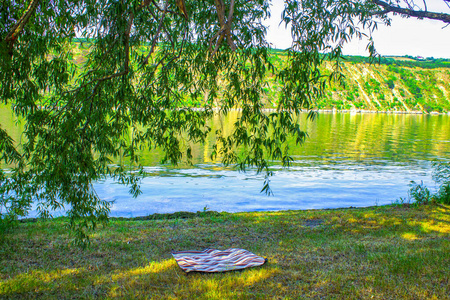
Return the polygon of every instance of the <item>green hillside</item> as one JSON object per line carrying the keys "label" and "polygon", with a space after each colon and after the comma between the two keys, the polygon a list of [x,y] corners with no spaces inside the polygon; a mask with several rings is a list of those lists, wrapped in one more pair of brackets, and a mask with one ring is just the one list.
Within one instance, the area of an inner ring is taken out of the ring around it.
{"label": "green hillside", "polygon": [[[450,112],[450,60],[438,59],[417,59],[410,57],[386,57],[370,63],[367,57],[347,56],[343,64],[342,71],[344,78],[338,82],[334,81],[329,82],[329,86],[323,98],[317,100],[316,107],[320,109],[355,110],[386,111],[421,112]],[[267,90],[269,99],[273,99],[280,87],[274,78],[269,78],[270,86]],[[282,52],[276,51],[273,58],[275,65],[282,66],[284,60]],[[331,64],[326,63],[321,71],[325,74],[330,73],[332,69]]]}
{"label": "green hillside", "polygon": [[[344,77],[340,82],[332,81],[324,96],[315,103],[316,109],[388,111],[417,112],[450,112],[450,60],[444,59],[401,57],[384,57],[371,64],[366,57],[352,56],[346,56],[342,70]],[[264,97],[266,108],[275,108],[277,96],[281,86],[274,75],[269,75]],[[82,43],[78,42],[74,43],[73,48],[74,59],[77,65],[83,65],[89,46],[88,40]],[[281,68],[286,61],[284,52],[280,50],[272,50],[272,61],[275,67]],[[330,73],[332,64],[325,64],[322,70],[324,74]],[[146,53],[148,49],[144,46],[136,50],[142,54]],[[188,105],[197,106],[196,103],[187,102]]]}
{"label": "green hillside", "polygon": [[410,64],[406,63],[378,63],[370,64],[363,62],[345,62],[343,70],[345,77],[342,84],[333,83],[323,99],[319,100],[317,104],[318,108],[357,109],[384,111],[412,111],[435,112],[450,112],[450,65],[446,66],[443,62],[435,67],[424,61],[415,62]]}

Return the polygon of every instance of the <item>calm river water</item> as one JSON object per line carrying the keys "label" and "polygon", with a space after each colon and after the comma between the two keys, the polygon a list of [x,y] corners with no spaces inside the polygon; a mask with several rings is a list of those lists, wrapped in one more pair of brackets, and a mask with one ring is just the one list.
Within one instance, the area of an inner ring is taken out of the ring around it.
{"label": "calm river water", "polygon": [[[438,159],[450,159],[450,115],[371,114],[347,113],[321,113],[314,122],[302,120],[303,128],[308,132],[309,137],[303,146],[297,148],[293,151],[294,165],[287,170],[275,165],[271,185],[274,195],[270,196],[260,193],[263,183],[263,176],[258,176],[253,172],[241,173],[209,160],[212,141],[194,148],[194,165],[177,167],[159,164],[161,157],[157,151],[141,153],[149,176],[142,179],[141,189],[143,193],[135,199],[128,194],[128,188],[108,180],[96,183],[95,188],[102,199],[114,201],[110,216],[136,217],[155,213],[165,213],[179,211],[196,211],[206,209],[231,212],[350,207],[358,207],[389,204],[407,195],[410,180],[421,181],[433,189],[431,161]],[[21,126],[15,125],[15,120],[8,111],[0,108],[0,124],[10,132],[15,139],[20,138]],[[230,115],[230,124],[238,116]],[[29,216],[35,216],[34,210]]]}

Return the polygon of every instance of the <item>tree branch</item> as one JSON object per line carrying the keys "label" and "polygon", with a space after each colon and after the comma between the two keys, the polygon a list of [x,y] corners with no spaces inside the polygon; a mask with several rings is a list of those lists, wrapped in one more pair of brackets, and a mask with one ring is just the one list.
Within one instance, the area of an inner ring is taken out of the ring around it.
{"label": "tree branch", "polygon": [[[174,45],[174,43],[166,27],[163,22],[163,25],[162,26],[167,38],[168,38],[172,45]],[[151,11],[153,10],[149,10],[149,12],[154,19],[157,20],[158,20],[157,16]]]}
{"label": "tree branch", "polygon": [[413,9],[403,8],[398,6],[394,6],[386,2],[379,0],[371,0],[373,3],[384,8],[384,10],[408,16],[419,18],[425,18],[429,19],[438,20],[446,23],[450,23],[450,14],[443,13],[431,12],[426,10],[422,11],[412,10]]}
{"label": "tree branch", "polygon": [[226,25],[226,29],[227,40],[229,45],[233,51],[236,50],[236,47],[233,40],[232,41],[231,26],[233,17],[235,0],[231,0],[229,12]]}
{"label": "tree branch", "polygon": [[211,55],[212,58],[217,51],[222,41],[226,37],[228,44],[233,51],[236,50],[236,46],[232,38],[231,29],[231,25],[233,17],[235,0],[231,0],[228,18],[225,17],[225,6],[223,0],[215,0],[215,3],[220,25],[220,30],[210,39],[210,43],[209,47],[211,52],[212,44],[213,40],[218,36],[218,39],[215,46],[214,50]]}
{"label": "tree branch", "polygon": [[39,1],[40,0],[32,0],[29,5],[25,12],[15,25],[13,26],[5,38],[6,43],[7,42],[12,42],[16,39],[17,39],[26,24],[34,11]]}
{"label": "tree branch", "polygon": [[152,1],[152,2],[157,9],[158,11],[162,12],[166,11],[164,12],[169,13],[176,15],[181,15],[181,14],[171,10],[167,9],[163,9],[159,7],[157,3],[153,0]]}
{"label": "tree branch", "polygon": [[9,54],[12,58],[13,52],[13,47],[14,43],[17,39],[23,30],[25,26],[26,25],[38,4],[39,0],[32,0],[29,5],[25,12],[22,16],[17,22],[10,30],[6,36],[4,40],[4,41],[9,47]]}
{"label": "tree branch", "polygon": [[151,48],[149,52],[145,58],[143,62],[143,65],[147,65],[148,63],[148,61],[155,48],[156,44],[157,41],[160,34],[161,30],[163,26],[163,22],[165,18],[165,16],[168,11],[168,1],[166,0],[162,16],[161,16],[157,31],[153,40]]}

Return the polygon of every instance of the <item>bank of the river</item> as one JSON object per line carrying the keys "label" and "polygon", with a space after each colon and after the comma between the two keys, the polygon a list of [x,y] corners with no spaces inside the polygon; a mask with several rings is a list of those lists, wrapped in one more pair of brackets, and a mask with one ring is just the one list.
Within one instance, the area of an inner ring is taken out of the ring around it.
{"label": "bank of the river", "polygon": [[[199,213],[192,218],[182,219],[185,215],[158,216],[157,220],[127,219],[112,219],[106,228],[100,228],[92,235],[90,248],[83,250],[70,246],[64,219],[21,223],[17,229],[0,236],[0,298],[14,299],[33,298],[49,299],[98,298],[149,299],[326,299],[450,299],[450,206],[426,206],[412,207],[396,205],[353,209],[236,213]],[[214,248],[225,249],[232,247],[244,248],[268,258],[268,265],[243,271],[215,274],[183,274],[170,254],[171,250]]]}
{"label": "bank of the river", "polygon": [[450,112],[437,112],[431,111],[433,112],[417,111],[392,111],[364,110],[358,110],[354,109],[348,110],[326,109],[321,109],[316,111],[319,113],[337,113],[364,114],[407,114],[420,115],[424,114],[435,115],[450,115]]}

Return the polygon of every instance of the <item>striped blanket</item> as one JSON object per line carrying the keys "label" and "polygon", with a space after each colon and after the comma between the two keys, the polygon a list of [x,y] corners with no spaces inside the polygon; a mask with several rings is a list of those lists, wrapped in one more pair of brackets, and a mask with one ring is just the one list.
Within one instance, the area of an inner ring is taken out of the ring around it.
{"label": "striped blanket", "polygon": [[235,248],[231,248],[223,251],[212,249],[206,249],[202,251],[173,251],[172,254],[180,268],[187,273],[192,271],[201,272],[220,272],[243,269],[245,268],[263,265],[267,260],[264,258],[256,255],[244,249]]}

